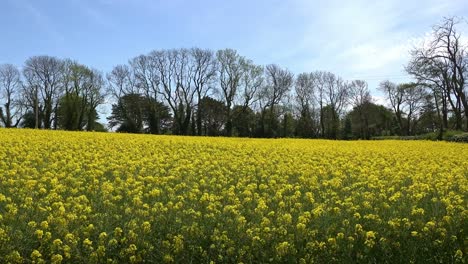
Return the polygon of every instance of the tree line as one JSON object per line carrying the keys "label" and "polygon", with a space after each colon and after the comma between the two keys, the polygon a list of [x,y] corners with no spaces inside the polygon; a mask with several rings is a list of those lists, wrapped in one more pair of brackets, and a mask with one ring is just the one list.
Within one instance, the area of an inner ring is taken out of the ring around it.
{"label": "tree line", "polygon": [[375,136],[394,135],[416,135],[431,132],[441,133],[451,129],[468,131],[468,114],[467,87],[465,80],[468,75],[467,43],[463,43],[460,33],[455,29],[461,19],[447,18],[433,28],[432,39],[411,51],[411,58],[405,69],[416,81],[409,83],[394,83],[387,80],[382,81],[378,88],[386,97],[386,105],[379,105],[373,100],[367,83],[363,80],[345,80],[334,73],[322,71],[305,72],[295,75],[286,68],[276,64],[258,65],[231,48],[215,51],[201,48],[158,50],[132,58],[125,64],[115,66],[112,71],[106,74],[75,61],[47,56],[37,56],[27,59],[20,71],[16,66],[9,64],[0,65],[0,123],[5,127],[22,127],[73,130],[106,130],[105,126],[97,122],[99,118],[97,108],[107,100],[111,102],[112,112],[108,118],[108,128],[120,132],[188,135],[259,137],[290,137],[344,139],[356,138],[367,139]]}
{"label": "tree line", "polygon": [[105,80],[102,74],[96,70],[68,59],[63,60],[48,56],[35,56],[26,60],[22,72],[16,67],[10,64],[0,65],[0,93],[4,103],[0,110],[0,116],[1,122],[5,128],[18,127],[75,130],[92,130],[99,129],[101,125],[97,122],[98,118],[97,107],[104,102],[105,96],[104,90]]}

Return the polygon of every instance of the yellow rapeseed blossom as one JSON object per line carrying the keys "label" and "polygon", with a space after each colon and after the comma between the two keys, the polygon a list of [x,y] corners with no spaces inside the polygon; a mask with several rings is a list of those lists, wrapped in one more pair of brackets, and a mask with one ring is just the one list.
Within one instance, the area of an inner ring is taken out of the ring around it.
{"label": "yellow rapeseed blossom", "polygon": [[427,263],[440,262],[463,262],[465,257],[468,215],[466,196],[468,192],[468,145],[443,142],[409,141],[343,141],[282,139],[211,138],[33,130],[23,129],[0,129],[0,263],[184,263],[188,262],[221,263],[284,262],[288,263],[367,262],[398,263],[402,261]]}

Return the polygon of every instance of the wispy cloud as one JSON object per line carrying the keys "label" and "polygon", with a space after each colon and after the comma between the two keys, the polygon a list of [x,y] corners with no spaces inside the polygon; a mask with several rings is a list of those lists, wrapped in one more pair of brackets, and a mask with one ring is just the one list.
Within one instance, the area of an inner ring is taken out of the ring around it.
{"label": "wispy cloud", "polygon": [[392,78],[397,81],[406,79],[403,69],[409,58],[409,51],[418,43],[427,36],[431,29],[431,25],[438,22],[445,16],[459,15],[464,10],[468,10],[468,4],[458,0],[450,1],[431,0],[427,1],[391,1],[387,0],[379,1],[329,1],[321,3],[297,0],[296,4],[302,6],[300,15],[304,16],[304,33],[295,46],[288,49],[289,54],[299,54],[294,57],[300,57],[299,62],[289,61],[289,65],[293,65],[300,70],[329,70],[348,78],[367,76],[371,87],[376,87],[378,79]]}
{"label": "wispy cloud", "polygon": [[[419,41],[425,39],[433,24],[437,23],[445,16],[468,14],[468,2],[464,0],[355,0],[351,1],[333,0],[323,1],[301,0],[247,0],[227,1],[205,0],[193,1],[173,0],[79,0],[51,2],[40,6],[32,0],[8,0],[30,16],[36,32],[40,31],[54,42],[70,48],[65,56],[74,56],[78,59],[86,58],[97,67],[107,69],[130,58],[154,49],[198,46],[211,49],[232,48],[259,64],[277,63],[297,73],[305,71],[324,70],[331,71],[347,79],[365,77],[371,87],[377,87],[376,80],[387,77],[400,81],[406,76],[402,69],[409,59],[409,50]],[[56,10],[61,8],[75,13],[72,18]],[[80,42],[83,32],[93,41],[84,43]],[[464,29],[463,34],[468,35],[468,30]],[[43,45],[52,46],[48,42]]]}
{"label": "wispy cloud", "polygon": [[[99,9],[99,1],[92,1],[90,2],[86,0],[72,0],[71,3],[78,8],[78,10],[82,12],[85,16],[92,20],[97,26],[105,28],[114,28],[114,23],[111,17],[110,17]],[[108,0],[107,2],[101,2],[101,4],[106,5],[112,4],[113,3]]]}
{"label": "wispy cloud", "polygon": [[43,12],[30,1],[26,0],[15,0],[17,1],[10,1],[19,8],[27,12],[34,21],[31,21],[31,26],[36,30],[44,32],[57,46],[65,44],[65,38],[56,28],[52,19]]}

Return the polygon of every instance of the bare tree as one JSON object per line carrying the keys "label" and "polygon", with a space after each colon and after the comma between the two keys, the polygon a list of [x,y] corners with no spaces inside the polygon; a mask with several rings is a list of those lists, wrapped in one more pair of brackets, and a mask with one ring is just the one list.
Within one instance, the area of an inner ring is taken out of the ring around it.
{"label": "bare tree", "polygon": [[26,92],[33,97],[36,120],[36,127],[39,127],[39,114],[42,119],[43,128],[50,129],[56,117],[56,113],[58,102],[58,98],[60,97],[62,85],[61,86],[63,65],[62,61],[54,57],[46,56],[36,56],[28,59],[25,63],[23,73],[26,80]]}
{"label": "bare tree", "polygon": [[362,80],[353,80],[349,85],[349,98],[348,98],[351,105],[355,107],[366,103],[371,101],[371,97],[367,82]]}
{"label": "bare tree", "polygon": [[221,92],[224,102],[226,106],[226,126],[225,128],[227,137],[232,135],[232,117],[231,113],[234,100],[238,91],[240,85],[240,81],[243,75],[243,70],[242,64],[245,59],[237,53],[237,51],[230,49],[226,49],[217,51],[216,55],[218,63],[218,70]]}
{"label": "bare tree", "polygon": [[176,121],[178,125],[179,132],[184,135],[188,134],[190,126],[190,122],[192,117],[192,113],[194,106],[194,99],[196,91],[192,85],[193,80],[194,68],[190,61],[190,54],[189,50],[185,49],[181,49],[172,51],[174,57],[176,58],[174,66],[174,73],[177,97],[179,98],[179,113],[178,117],[179,117]]}
{"label": "bare tree", "polygon": [[266,72],[266,84],[264,87],[267,97],[267,103],[268,107],[272,108],[276,105],[278,105],[291,89],[293,82],[293,74],[289,70],[281,68],[281,67],[275,64],[271,64],[266,66],[265,70]]}
{"label": "bare tree", "polygon": [[314,81],[311,73],[302,73],[297,76],[295,83],[295,90],[296,98],[298,102],[301,109],[308,108],[312,105],[312,103],[314,92]]}
{"label": "bare tree", "polygon": [[394,112],[397,121],[400,134],[403,133],[403,118],[405,114],[404,112],[405,94],[404,87],[396,84],[387,80],[380,83],[379,88],[381,91],[385,93],[386,97],[390,104]]}
{"label": "bare tree", "polygon": [[138,91],[143,93],[147,98],[158,99],[160,79],[159,74],[157,67],[156,61],[154,61],[152,56],[140,55],[130,60],[130,66],[135,79],[135,85],[138,89]]}
{"label": "bare tree", "polygon": [[330,132],[328,136],[331,138],[336,139],[338,135],[339,123],[339,118],[343,111],[349,95],[349,88],[348,84],[343,81],[343,79],[330,72],[326,72],[321,75],[323,79],[321,83],[323,84],[325,101],[330,110],[331,124],[329,124],[329,130]]}
{"label": "bare tree", "polygon": [[183,135],[188,134],[194,106],[194,100],[196,89],[195,90],[192,83],[193,81],[194,68],[190,61],[190,54],[188,49],[181,49],[179,50],[170,50],[154,51],[150,53],[151,59],[158,71],[160,88],[158,89],[158,93],[162,96],[173,112],[174,119],[173,130],[174,133]]}
{"label": "bare tree", "polygon": [[406,131],[407,135],[412,135],[414,131],[414,127],[416,124],[419,112],[422,108],[427,94],[422,86],[416,83],[409,83],[400,85],[403,90],[404,94],[404,101],[406,106],[407,112],[407,118]]}
{"label": "bare tree", "polygon": [[326,104],[325,99],[325,80],[324,76],[326,72],[320,71],[315,71],[310,74],[311,76],[312,81],[314,89],[313,99],[318,105],[320,129],[320,135],[323,137],[325,133],[325,127],[324,108]]}
{"label": "bare tree", "polygon": [[[426,84],[426,86],[436,90],[432,91],[434,96],[442,96],[442,104],[448,101],[455,116],[455,129],[462,129],[462,114],[464,113],[466,123],[465,128],[468,132],[468,102],[465,78],[468,74],[468,43],[463,43],[461,36],[456,27],[461,21],[454,17],[446,18],[439,24],[433,27],[432,39],[429,43],[425,43],[420,47],[413,49],[411,53],[412,58],[406,69],[408,73],[416,77],[417,80]],[[441,109],[445,113],[444,104]]]}
{"label": "bare tree", "polygon": [[449,106],[451,106],[456,116],[461,117],[460,112],[454,104],[452,97],[450,95],[450,91],[447,84],[447,68],[440,63],[433,63],[417,55],[418,51],[413,51],[413,55],[417,56],[413,57],[410,62],[406,67],[406,71],[415,77],[419,84],[429,89],[429,90],[432,95],[436,110],[439,122],[439,137],[442,138],[443,131],[448,128],[448,122]]}
{"label": "bare tree", "polygon": [[126,95],[140,93],[138,88],[137,83],[134,72],[132,71],[128,65],[116,65],[111,72],[106,75],[108,86],[108,92],[116,101],[123,96]]}
{"label": "bare tree", "polygon": [[[148,55],[141,55],[134,58],[130,61],[130,65],[134,74],[137,86],[141,92],[144,100],[146,100],[145,104],[148,109],[144,109],[145,115],[147,118],[147,130],[151,133],[156,134],[160,133],[161,115],[159,111],[158,104],[160,97],[160,72],[158,68],[157,56],[152,56],[156,53],[151,53]],[[136,99],[140,97],[127,97]],[[121,104],[122,108],[126,104]]]}
{"label": "bare tree", "polygon": [[216,62],[214,53],[210,50],[197,48],[191,48],[190,53],[191,62],[193,69],[193,76],[192,74],[193,83],[197,98],[196,127],[197,135],[202,135],[202,110],[200,106],[201,101],[208,93],[211,88],[216,77]]}
{"label": "bare tree", "polygon": [[242,66],[241,64],[243,74],[242,74],[240,82],[240,89],[239,95],[238,104],[242,106],[243,111],[245,111],[254,104],[259,99],[257,95],[262,86],[264,82],[264,78],[263,76],[264,70],[262,66],[256,65],[250,60],[242,60]]}
{"label": "bare tree", "polygon": [[297,134],[302,137],[310,137],[315,134],[313,121],[313,117],[314,107],[313,109],[315,88],[314,83],[314,77],[312,73],[302,73],[297,76],[295,83],[295,98],[299,108],[299,116],[298,129]]}
{"label": "bare tree", "polygon": [[[106,93],[110,95],[113,102],[113,110],[122,113],[128,113],[130,110],[128,104],[122,103],[123,98],[139,98],[138,95],[140,95],[141,91],[140,87],[139,87],[137,78],[135,76],[134,70],[127,65],[118,65],[113,68],[111,72],[106,75],[107,83],[107,91]],[[111,121],[109,125],[111,129],[116,125]]]}
{"label": "bare tree", "polygon": [[352,107],[357,111],[359,118],[360,137],[367,139],[369,138],[369,129],[368,106],[372,99],[370,93],[367,82],[360,80],[353,80],[349,85],[349,101]]}
{"label": "bare tree", "polygon": [[98,112],[97,111],[98,106],[104,103],[106,95],[105,88],[104,90],[105,84],[105,80],[103,74],[99,71],[95,69],[91,69],[89,77],[89,84],[86,91],[87,111],[87,121],[86,128],[89,132],[95,130],[95,126]]}
{"label": "bare tree", "polygon": [[4,64],[0,66],[0,99],[3,99],[3,107],[5,108],[0,107],[0,118],[3,124],[6,128],[17,127],[22,118],[22,108],[20,102],[20,91],[22,84],[20,77],[20,73],[18,69],[14,66],[10,64]]}
{"label": "bare tree", "polygon": [[269,109],[270,124],[269,125],[269,134],[274,137],[277,136],[277,131],[276,131],[273,123],[276,109],[275,108],[285,99],[292,87],[293,83],[293,75],[288,69],[284,69],[279,66],[275,64],[270,64],[265,67],[266,81],[260,94],[262,98],[263,102],[261,107],[262,115],[262,120],[261,124],[263,133],[265,133],[265,118],[266,110]]}
{"label": "bare tree", "polygon": [[85,129],[89,131],[94,130],[94,126],[97,118],[97,107],[104,102],[105,93],[104,92],[104,79],[101,73],[96,70],[90,68],[75,61],[68,60],[64,60],[63,65],[62,78],[63,94],[60,99],[58,113],[59,124],[61,128],[69,130],[80,130]]}
{"label": "bare tree", "polygon": [[174,120],[179,120],[180,116],[178,111],[179,107],[179,100],[178,95],[172,81],[174,74],[174,68],[176,58],[169,51],[163,50],[158,51],[152,51],[149,55],[155,66],[158,72],[160,85],[158,92],[163,98],[163,99],[169,106],[172,111],[174,116]]}
{"label": "bare tree", "polygon": [[64,129],[69,130],[81,130],[82,128],[86,110],[86,95],[85,91],[87,90],[88,82],[87,78],[89,74],[89,69],[85,66],[80,64],[75,61],[68,60],[64,60],[63,65],[64,65],[62,73],[63,95],[59,107],[59,126]]}

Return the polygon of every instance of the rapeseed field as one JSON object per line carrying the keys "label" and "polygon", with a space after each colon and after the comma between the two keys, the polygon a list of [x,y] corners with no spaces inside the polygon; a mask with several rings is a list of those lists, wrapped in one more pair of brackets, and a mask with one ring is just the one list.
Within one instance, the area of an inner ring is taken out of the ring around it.
{"label": "rapeseed field", "polygon": [[370,263],[462,263],[466,261],[468,216],[466,195],[468,191],[468,145],[442,142],[408,141],[340,141],[285,139],[252,139],[188,137],[0,129],[0,263],[138,263],[143,262],[174,263]]}

